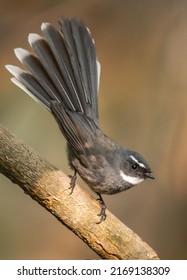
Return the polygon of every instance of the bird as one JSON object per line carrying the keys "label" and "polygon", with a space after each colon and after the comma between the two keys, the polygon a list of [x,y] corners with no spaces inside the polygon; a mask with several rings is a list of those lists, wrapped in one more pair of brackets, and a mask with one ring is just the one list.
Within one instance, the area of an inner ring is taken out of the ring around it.
{"label": "bird", "polygon": [[56,28],[53,24],[46,22],[41,25],[42,36],[35,33],[30,33],[28,37],[28,41],[32,50],[28,51],[22,48],[18,48],[14,49],[15,55],[22,64],[24,69],[13,65],[7,65],[5,66],[12,75],[11,81],[24,91],[36,101],[41,104],[52,114],[67,142],[67,155],[70,167],[74,171],[70,181],[70,194],[72,194],[75,187],[77,177],[77,173],[97,195],[101,210],[97,215],[100,217],[98,223],[103,222],[106,218],[106,205],[102,196],[104,194],[112,195],[127,190],[148,178],[154,179],[153,174],[148,164],[141,154],[123,147],[106,135],[101,129],[99,125],[98,102],[98,96],[101,67],[96,54],[95,42],[88,27],[79,18],[66,18],[62,17],[58,20],[59,28]]}

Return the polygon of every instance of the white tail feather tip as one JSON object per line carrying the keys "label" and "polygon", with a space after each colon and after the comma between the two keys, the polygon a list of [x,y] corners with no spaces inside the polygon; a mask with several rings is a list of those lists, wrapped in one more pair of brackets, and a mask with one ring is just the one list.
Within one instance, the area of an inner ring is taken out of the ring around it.
{"label": "white tail feather tip", "polygon": [[45,22],[44,21],[41,25],[41,30],[43,31],[48,27],[46,26],[51,25],[49,23]]}
{"label": "white tail feather tip", "polygon": [[32,44],[39,40],[43,39],[43,37],[35,33],[30,33],[28,37],[28,41],[31,46],[32,46]]}
{"label": "white tail feather tip", "polygon": [[13,76],[18,77],[22,72],[23,74],[23,70],[20,68],[16,66],[10,65],[5,65],[6,68]]}
{"label": "white tail feather tip", "polygon": [[18,59],[18,60],[22,62],[24,58],[30,55],[30,54],[31,53],[26,50],[22,48],[15,48],[14,50],[15,54]]}

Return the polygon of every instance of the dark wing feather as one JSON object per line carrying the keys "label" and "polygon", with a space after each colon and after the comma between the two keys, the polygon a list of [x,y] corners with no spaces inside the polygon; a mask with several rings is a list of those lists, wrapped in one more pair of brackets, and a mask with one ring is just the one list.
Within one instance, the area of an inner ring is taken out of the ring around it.
{"label": "dark wing feather", "polygon": [[80,113],[71,113],[71,111],[66,111],[62,106],[62,105],[55,101],[51,102],[51,110],[58,124],[68,143],[70,144],[76,154],[76,152],[84,151],[84,144],[87,140],[89,136],[89,135],[86,131],[82,130],[81,129],[81,133],[80,134],[80,129],[81,123],[77,123],[77,122],[74,118],[74,116],[78,115]]}

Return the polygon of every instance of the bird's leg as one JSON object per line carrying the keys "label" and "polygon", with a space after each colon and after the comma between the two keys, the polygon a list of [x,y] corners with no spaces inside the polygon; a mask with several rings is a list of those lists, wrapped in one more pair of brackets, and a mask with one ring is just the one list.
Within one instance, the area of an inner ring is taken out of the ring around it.
{"label": "bird's leg", "polygon": [[99,214],[97,215],[101,217],[99,222],[96,224],[98,224],[105,220],[106,218],[106,205],[100,193],[98,193],[96,194],[100,197],[97,198],[97,202],[98,200],[101,206],[101,210]]}
{"label": "bird's leg", "polygon": [[70,188],[69,186],[70,190],[71,188],[70,195],[73,193],[75,187],[77,176],[76,174],[78,173],[75,171],[74,170],[74,175],[69,177],[71,178],[70,184]]}

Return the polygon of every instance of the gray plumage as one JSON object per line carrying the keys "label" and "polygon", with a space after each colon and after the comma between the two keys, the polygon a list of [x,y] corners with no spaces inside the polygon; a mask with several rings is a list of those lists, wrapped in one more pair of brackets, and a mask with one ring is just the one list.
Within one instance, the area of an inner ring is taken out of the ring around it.
{"label": "gray plumage", "polygon": [[94,41],[88,28],[79,20],[74,18],[69,20],[61,18],[59,21],[60,31],[48,23],[43,23],[41,27],[44,37],[37,34],[30,34],[28,40],[32,49],[34,54],[20,48],[15,49],[15,54],[27,70],[25,71],[16,66],[8,65],[7,68],[13,75],[12,81],[26,92],[37,101],[42,104],[52,113],[68,143],[68,157],[71,167],[76,171],[71,181],[71,186],[73,190],[77,172],[99,196],[99,200],[102,208],[100,214],[102,222],[106,217],[105,211],[106,207],[100,194],[112,194],[120,192],[129,188],[139,183],[148,177],[153,178],[150,168],[144,159],[140,154],[121,147],[104,134],[99,128],[98,111],[98,95],[100,71],[100,65],[97,59],[96,54]]}

